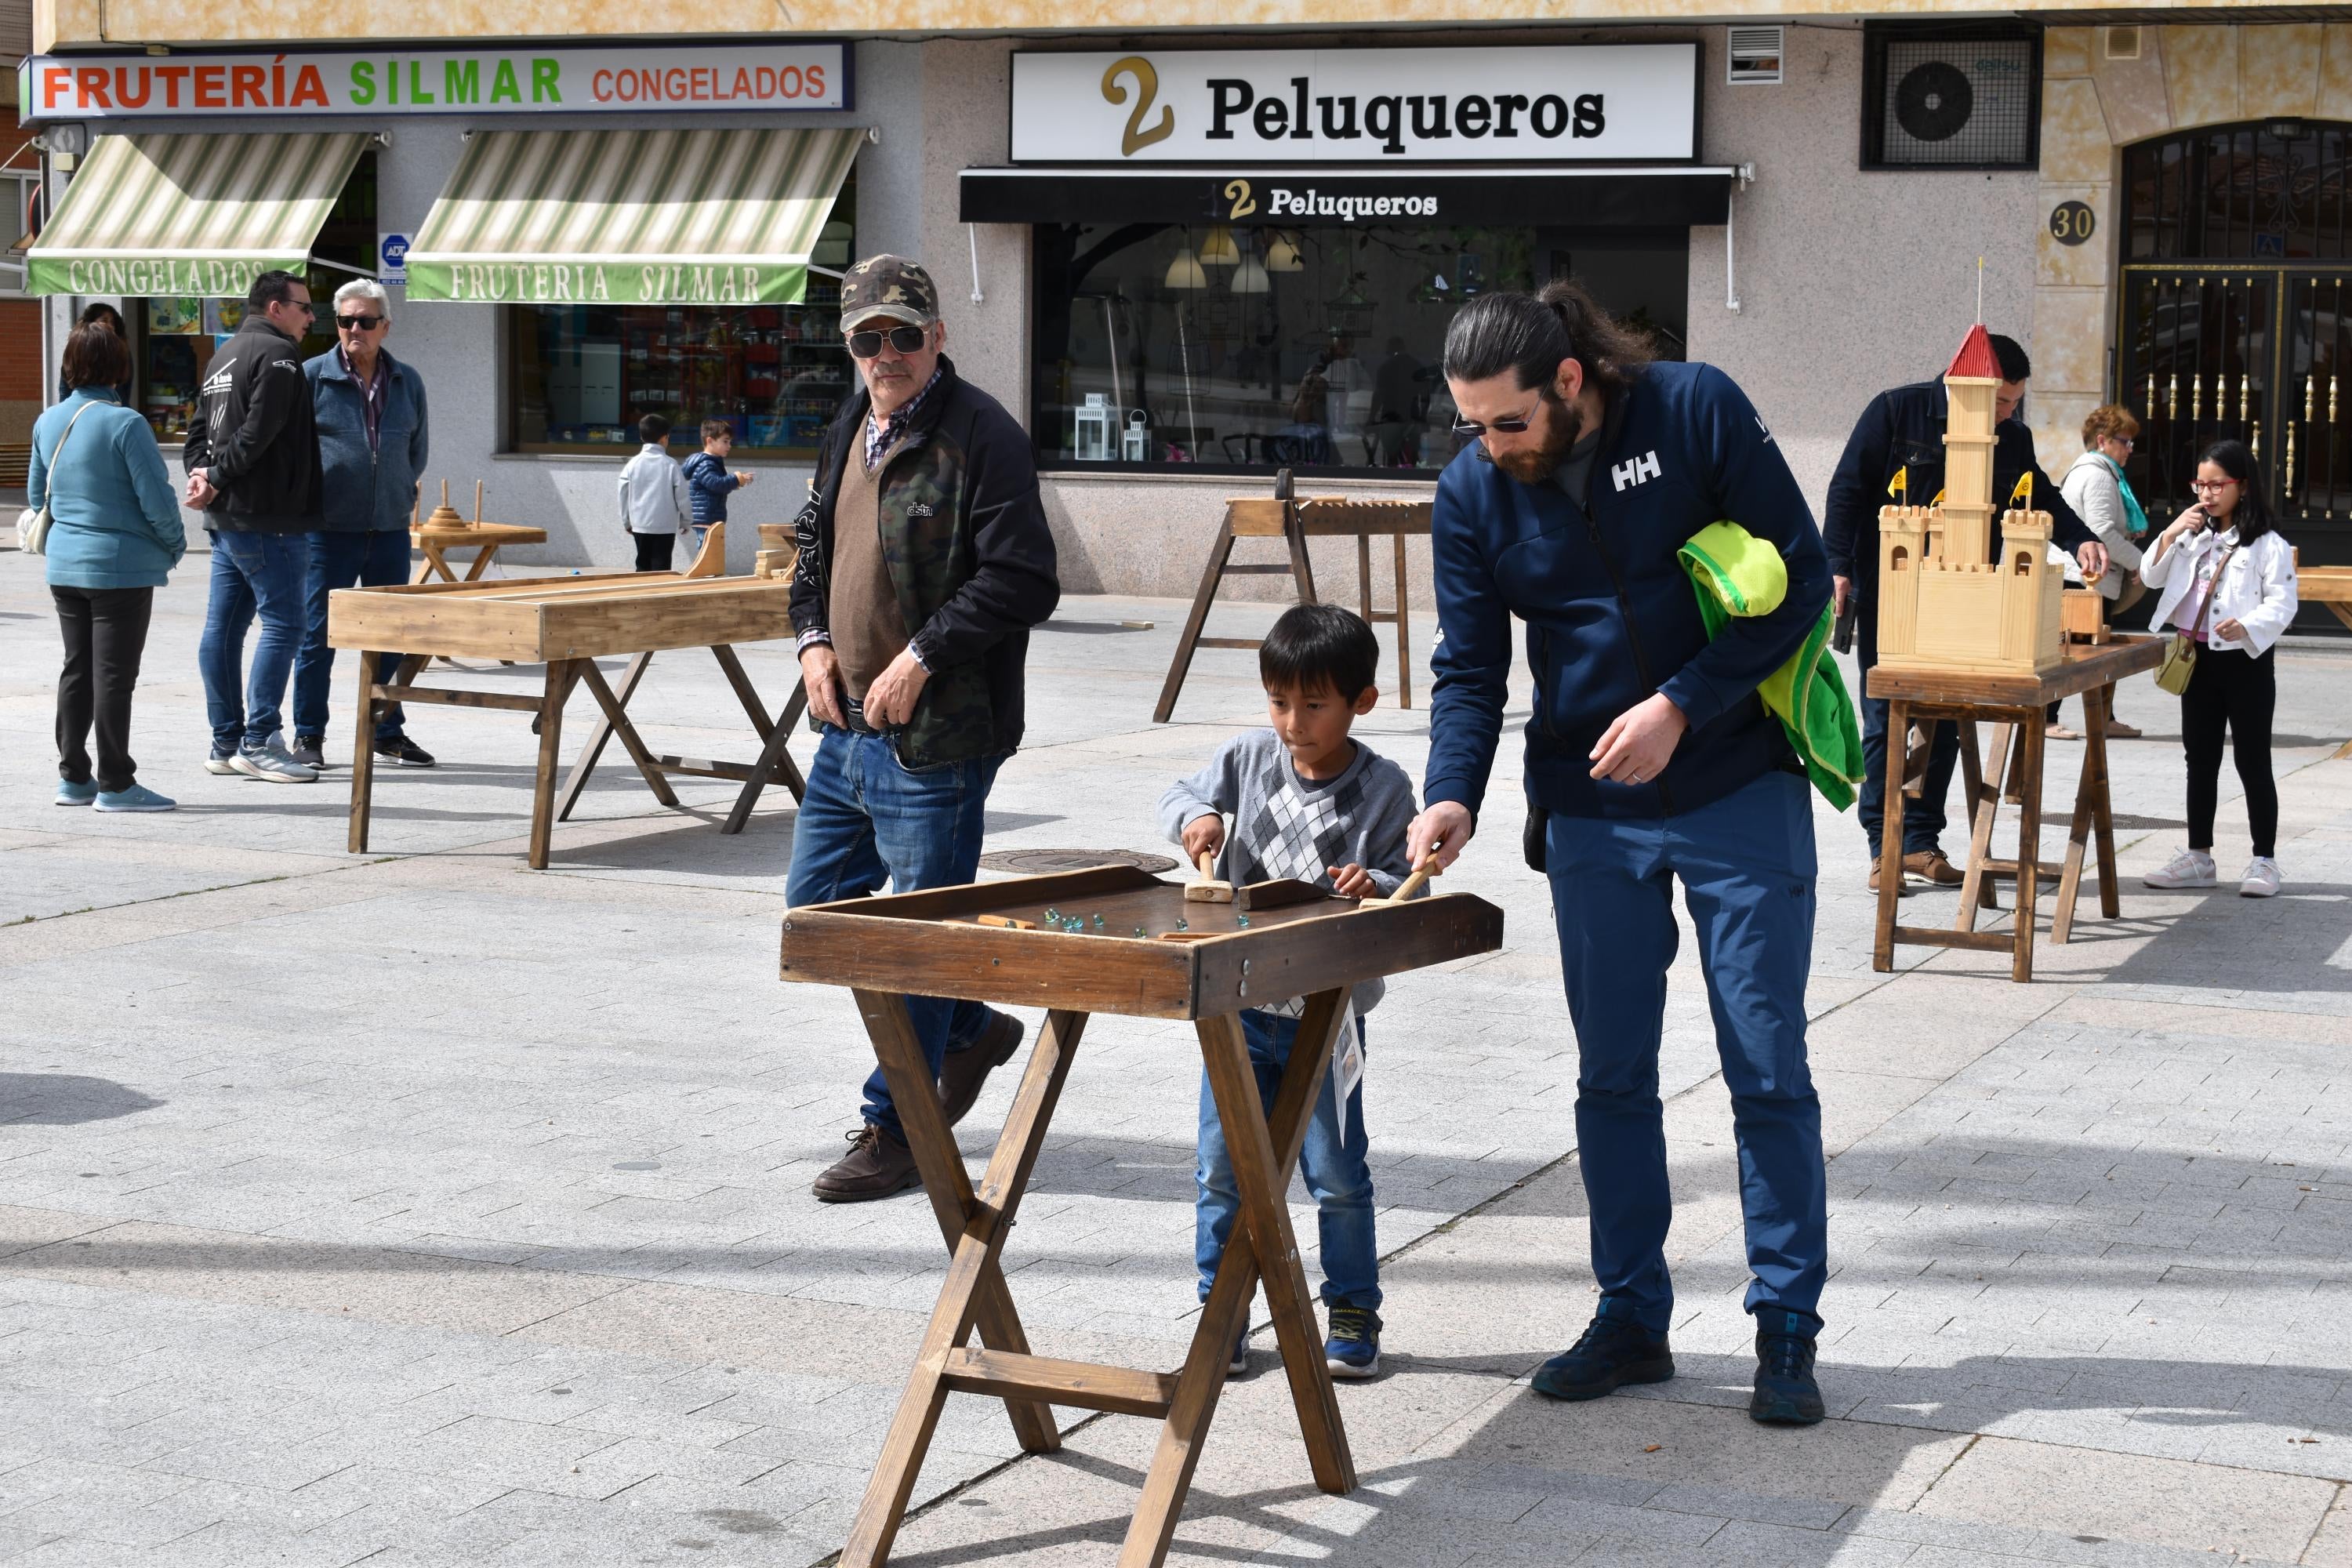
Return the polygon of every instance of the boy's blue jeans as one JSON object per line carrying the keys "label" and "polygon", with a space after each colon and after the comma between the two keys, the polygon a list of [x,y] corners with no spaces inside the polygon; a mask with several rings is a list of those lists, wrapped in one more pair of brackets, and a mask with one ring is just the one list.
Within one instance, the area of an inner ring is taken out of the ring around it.
{"label": "boy's blue jeans", "polygon": [[[986,799],[1003,758],[991,757],[910,772],[897,760],[890,738],[824,728],[796,818],[786,897],[793,907],[872,895],[887,880],[897,894],[974,881],[982,847]],[[937,1079],[946,1053],[976,1044],[997,1015],[978,1002],[909,995],[905,999],[932,1078]],[[864,1119],[904,1143],[905,1138],[886,1078],[877,1065],[865,1085]]]}
{"label": "boy's blue jeans", "polygon": [[1751,1280],[1746,1308],[1782,1307],[1815,1319],[1826,1275],[1826,1184],[1819,1100],[1808,1070],[1804,999],[1814,923],[1815,846],[1807,780],[1775,772],[1712,804],[1663,819],[1550,817],[1548,860],[1567,995],[1580,1055],[1575,1120],[1601,1313],[1663,1333],[1670,1325],[1674,1296],[1664,1248],[1673,1212],[1659,1086],[1659,1059],[1668,972],[1679,942],[1672,899],[1677,879],[1696,932],[1725,1084],[1731,1096]]}
{"label": "boy's blue jeans", "polygon": [[[223,530],[214,533],[208,603],[198,654],[215,755],[226,757],[243,747],[258,751],[279,728],[289,672],[303,634],[308,536],[276,535]],[[241,680],[245,636],[257,614],[261,626],[249,676]]]}
{"label": "boy's blue jeans", "polygon": [[[329,726],[329,695],[335,652],[328,644],[329,595],[337,589],[404,584],[409,578],[411,544],[405,528],[361,531],[319,531],[307,536],[304,636],[292,668],[294,729],[297,737],[323,737]],[[379,719],[373,733],[376,740],[395,739],[404,732],[401,707],[392,704]],[[403,656],[384,651],[377,656],[374,679],[390,681]]]}
{"label": "boy's blue jeans", "polygon": [[[1377,1310],[1381,1304],[1372,1185],[1369,1171],[1360,1081],[1350,1095],[1346,1136],[1339,1137],[1334,1076],[1327,1069],[1301,1151],[1299,1171],[1317,1205],[1324,1302]],[[1200,1298],[1205,1302],[1236,1220],[1240,1200],[1212,1089],[1204,1069],[1200,1092],[1195,1248]],[[1302,1020],[1260,1011],[1244,1011],[1240,1016],[1262,1102],[1270,1110]],[[1361,1016],[1356,1019],[1359,1042],[1365,1038]]]}

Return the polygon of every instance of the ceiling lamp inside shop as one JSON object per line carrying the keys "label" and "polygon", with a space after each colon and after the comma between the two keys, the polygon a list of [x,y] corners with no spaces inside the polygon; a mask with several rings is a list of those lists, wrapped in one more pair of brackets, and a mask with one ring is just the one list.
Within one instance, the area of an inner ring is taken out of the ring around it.
{"label": "ceiling lamp inside shop", "polygon": [[1270,290],[1267,264],[1253,255],[1244,258],[1230,284],[1233,293],[1245,295],[1265,294]]}
{"label": "ceiling lamp inside shop", "polygon": [[1265,264],[1265,271],[1289,273],[1304,270],[1304,262],[1294,237],[1286,233],[1278,234],[1267,252]]}
{"label": "ceiling lamp inside shop", "polygon": [[1209,229],[1200,248],[1198,258],[1202,265],[1212,267],[1235,266],[1242,260],[1230,226],[1217,225]]}
{"label": "ceiling lamp inside shop", "polygon": [[1164,278],[1164,287],[1172,289],[1198,290],[1208,287],[1208,279],[1198,258],[1189,246],[1181,248],[1170,264]]}

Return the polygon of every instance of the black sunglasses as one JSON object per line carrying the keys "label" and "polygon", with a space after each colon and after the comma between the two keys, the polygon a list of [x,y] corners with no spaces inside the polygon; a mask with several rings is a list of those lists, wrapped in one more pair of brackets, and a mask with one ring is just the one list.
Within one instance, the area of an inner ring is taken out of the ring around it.
{"label": "black sunglasses", "polygon": [[1475,438],[1490,431],[1507,434],[1520,434],[1531,427],[1532,411],[1528,416],[1507,417],[1487,423],[1457,419],[1452,424],[1452,430],[1456,436],[1465,438]]}
{"label": "black sunglasses", "polygon": [[383,321],[384,317],[375,314],[349,315],[335,317],[337,326],[346,330],[373,330]]}
{"label": "black sunglasses", "polygon": [[[920,351],[928,342],[928,329],[912,325],[899,325],[889,330],[887,335],[890,346],[901,354],[910,354]],[[851,331],[845,339],[849,351],[857,359],[873,359],[880,353],[886,334],[877,329]]]}

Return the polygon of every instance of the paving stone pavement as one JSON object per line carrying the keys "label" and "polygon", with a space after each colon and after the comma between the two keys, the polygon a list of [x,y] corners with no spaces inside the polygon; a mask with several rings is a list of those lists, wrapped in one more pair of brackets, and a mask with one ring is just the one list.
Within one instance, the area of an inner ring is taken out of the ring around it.
{"label": "paving stone pavement", "polygon": [[[671,814],[611,757],[539,875],[522,866],[532,740],[514,715],[433,709],[411,716],[440,769],[380,773],[373,855],[341,852],[346,773],[301,787],[209,776],[194,650],[204,560],[159,596],[134,731],[143,781],[184,801],[174,816],[109,818],[50,806],[55,632],[37,561],[0,552],[0,1555],[11,1564],[824,1563],[840,1545],[944,1268],[935,1226],[920,1203],[819,1206],[806,1183],[839,1150],[869,1058],[846,996],[774,979],[793,811],[773,794],[740,838],[716,833],[732,789],[688,780]],[[1821,919],[1808,999],[1831,1149],[1833,1255],[1822,1369],[1835,1419],[1809,1433],[1762,1432],[1741,1413],[1749,1365],[1731,1129],[1692,945],[1674,972],[1664,1075],[1676,1190],[1677,1380],[1587,1406],[1551,1405],[1523,1384],[1591,1309],[1571,1111],[1575,1071],[1542,883],[1517,863],[1514,759],[1497,772],[1497,823],[1445,883],[1507,910],[1504,952],[1401,981],[1371,1020],[1367,1101],[1388,1293],[1387,1376],[1340,1392],[1364,1487],[1344,1499],[1314,1491],[1272,1358],[1228,1389],[1171,1561],[1194,1563],[2352,1563],[2352,765],[2326,760],[2352,723],[2343,655],[2282,655],[2283,899],[2126,890],[2121,921],[2088,921],[2019,988],[1989,956],[1905,950],[1895,974],[1873,974],[1860,832],[1821,805]],[[1184,1026],[1104,1017],[1091,1026],[1006,1263],[1022,1312],[1045,1352],[1172,1366],[1192,1323],[1190,1175],[1198,1061]],[[1158,793],[1259,710],[1247,656],[1203,653],[1171,726],[1147,721],[1182,605],[1075,598],[1032,640],[1030,739],[992,798],[990,847],[1151,848]],[[1065,1412],[1065,1453],[1023,1459],[994,1403],[950,1399],[896,1562],[1108,1563],[1150,1447],[1147,1424]],[[2119,700],[2149,738],[2115,750],[2125,870],[2159,864],[2180,841],[2175,710],[2144,680]],[[748,755],[740,710],[709,659],[657,658],[635,708],[657,748]],[[1426,717],[1384,704],[1358,733],[1419,776]],[[1001,1074],[961,1133],[967,1156],[983,1158],[1013,1088]],[[789,689],[789,652],[765,646],[745,662],[772,703]],[[2243,848],[2234,778],[2225,776],[2224,851]],[[2060,806],[2080,748],[2056,744],[2050,799]],[[523,690],[537,672],[488,668],[463,679]],[[1948,916],[1952,895],[1924,893],[1906,918]]]}

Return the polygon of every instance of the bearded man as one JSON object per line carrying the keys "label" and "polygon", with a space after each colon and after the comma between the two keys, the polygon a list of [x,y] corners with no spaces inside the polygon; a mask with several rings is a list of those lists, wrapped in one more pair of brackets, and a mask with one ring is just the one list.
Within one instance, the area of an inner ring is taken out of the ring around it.
{"label": "bearded man", "polygon": [[[1750,1415],[1767,1424],[1811,1425],[1824,1414],[1812,1367],[1826,1264],[1825,1177],[1818,1099],[1807,1069],[1804,996],[1815,915],[1815,851],[1808,776],[1757,688],[1796,652],[1831,600],[1830,574],[1817,527],[1772,436],[1732,380],[1703,363],[1649,363],[1648,347],[1565,280],[1537,294],[1487,293],[1456,313],[1443,361],[1465,446],[1441,475],[1433,512],[1433,579],[1440,616],[1423,811],[1408,834],[1411,858],[1450,864],[1474,834],[1507,700],[1513,618],[1524,621],[1536,689],[1527,734],[1528,857],[1549,875],[1580,1068],[1575,1119],[1600,1309],[1580,1340],[1531,1379],[1538,1394],[1577,1401],[1675,1375],[1667,1336],[1675,1304],[1664,1249],[1672,1212],[1658,1070],[1667,973],[1677,946],[1675,880],[1695,925],[1738,1139],[1758,1363]],[[1727,518],[1779,552],[1787,593],[1772,612],[1730,619],[1711,640],[1677,551],[1708,525]]]}

